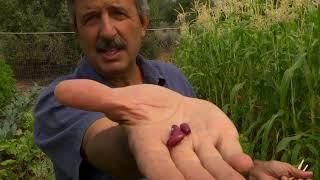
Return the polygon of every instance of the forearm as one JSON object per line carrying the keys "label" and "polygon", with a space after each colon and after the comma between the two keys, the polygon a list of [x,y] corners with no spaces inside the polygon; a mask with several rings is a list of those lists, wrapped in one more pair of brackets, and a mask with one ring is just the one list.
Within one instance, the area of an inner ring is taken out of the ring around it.
{"label": "forearm", "polygon": [[115,123],[107,119],[100,119],[95,122],[87,131],[85,137],[83,141],[83,149],[88,160],[92,165],[101,170],[105,172],[110,174],[118,179],[136,179],[141,176],[137,168],[136,163],[128,148],[127,136],[125,131],[123,127],[119,126]]}

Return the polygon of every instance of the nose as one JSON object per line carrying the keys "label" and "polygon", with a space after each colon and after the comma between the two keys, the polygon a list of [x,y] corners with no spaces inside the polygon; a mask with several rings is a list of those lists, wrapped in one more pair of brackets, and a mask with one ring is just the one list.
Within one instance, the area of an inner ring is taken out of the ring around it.
{"label": "nose", "polygon": [[114,21],[110,18],[108,14],[104,14],[102,17],[102,19],[100,29],[100,36],[101,36],[105,38],[111,39],[115,37],[117,33],[116,29],[115,28]]}

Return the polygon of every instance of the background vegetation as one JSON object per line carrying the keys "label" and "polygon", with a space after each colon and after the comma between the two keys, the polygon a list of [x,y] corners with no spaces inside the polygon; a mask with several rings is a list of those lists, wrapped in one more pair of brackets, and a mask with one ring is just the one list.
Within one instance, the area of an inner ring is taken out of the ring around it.
{"label": "background vegetation", "polygon": [[281,160],[297,165],[302,159],[306,159],[315,173],[316,179],[320,178],[320,88],[320,16],[319,1],[305,0],[295,1],[287,0],[269,1],[233,0],[231,1],[217,1],[213,7],[206,6],[199,3],[195,5],[194,11],[197,15],[196,20],[192,22],[185,20],[185,14],[180,14],[182,32],[179,46],[174,54],[174,62],[180,66],[190,79],[200,98],[205,98],[219,105],[229,116],[234,122],[242,135],[242,142],[246,151],[255,158],[268,160],[273,159]]}
{"label": "background vegetation", "polygon": [[4,61],[0,59],[0,83],[1,81],[0,88],[0,93],[1,91],[0,98],[0,108],[1,108],[7,104],[13,96],[15,92],[15,81],[13,77],[13,73],[11,69]]}
{"label": "background vegetation", "polygon": [[[315,173],[315,180],[320,179],[320,65],[320,19],[319,0],[232,0],[228,1],[218,0],[213,1],[201,0],[194,4],[191,0],[151,0],[151,28],[172,27],[179,26],[181,31],[160,31],[150,32],[145,40],[142,53],[149,58],[155,58],[164,53],[174,53],[172,61],[181,67],[192,83],[199,97],[210,100],[222,108],[232,119],[241,133],[241,141],[244,148],[254,158],[270,160],[274,159],[296,164],[305,158]],[[20,83],[26,79],[39,80],[51,74],[52,78],[72,70],[79,60],[80,51],[73,34],[60,34],[24,35],[0,34],[0,175],[0,179],[54,179],[52,164],[33,142],[33,118],[32,109],[40,90],[37,84],[27,88],[15,87],[16,82]],[[0,32],[24,32],[73,31],[65,0],[0,0]],[[64,69],[61,73],[50,69]],[[200,3],[211,2],[205,5]]]}
{"label": "background vegetation", "polygon": [[35,146],[33,139],[33,122],[34,120],[32,112],[32,108],[39,91],[39,87],[35,86],[29,89],[17,90],[10,66],[6,65],[3,61],[0,61],[0,97],[1,102],[0,111],[0,179],[53,179],[53,172],[51,163],[41,151]]}

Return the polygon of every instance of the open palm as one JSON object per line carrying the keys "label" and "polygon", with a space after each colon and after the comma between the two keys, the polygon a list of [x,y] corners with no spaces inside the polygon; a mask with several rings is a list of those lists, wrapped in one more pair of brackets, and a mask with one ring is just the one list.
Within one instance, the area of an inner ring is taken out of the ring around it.
{"label": "open palm", "polygon": [[[246,172],[251,168],[252,162],[250,158],[242,152],[238,139],[238,134],[236,129],[232,123],[224,113],[212,103],[198,99],[185,97],[173,91],[159,86],[144,84],[124,87],[122,88],[111,88],[90,80],[69,80],[59,84],[56,89],[55,94],[59,101],[66,105],[86,110],[104,112],[108,118],[125,126],[128,133],[128,137],[130,148],[137,162],[140,171],[149,179],[213,179],[245,179],[237,172]],[[173,124],[179,125],[184,122],[188,123],[191,126],[192,132],[189,136],[186,136],[182,142],[173,148],[168,149],[165,142],[168,140],[170,129]]]}

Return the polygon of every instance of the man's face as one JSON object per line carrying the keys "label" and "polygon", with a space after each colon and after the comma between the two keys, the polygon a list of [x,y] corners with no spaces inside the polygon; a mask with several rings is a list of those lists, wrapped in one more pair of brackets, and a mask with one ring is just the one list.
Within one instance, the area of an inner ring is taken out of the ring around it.
{"label": "man's face", "polygon": [[146,29],[148,24],[147,21],[141,22],[138,13],[137,8],[135,4],[135,0],[75,0],[74,5],[76,20],[76,30],[80,45],[96,70],[103,75],[109,75],[113,73],[122,73],[128,71],[134,64],[140,48],[142,39],[145,35]]}

